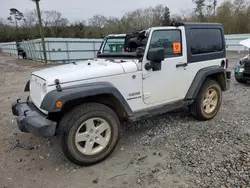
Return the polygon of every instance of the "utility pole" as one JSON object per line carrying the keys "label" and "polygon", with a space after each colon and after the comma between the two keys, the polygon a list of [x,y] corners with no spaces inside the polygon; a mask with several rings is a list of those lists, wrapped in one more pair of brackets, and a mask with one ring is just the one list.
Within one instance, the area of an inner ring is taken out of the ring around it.
{"label": "utility pole", "polygon": [[42,24],[41,15],[39,3],[40,0],[31,0],[34,1],[36,4],[37,12],[38,16],[39,26],[40,33],[42,44],[43,52],[45,63],[46,65],[47,63],[47,59],[46,50],[44,37],[42,28]]}
{"label": "utility pole", "polygon": [[217,0],[213,0],[213,7],[214,11],[213,14],[215,15],[213,15],[215,19],[216,13]]}

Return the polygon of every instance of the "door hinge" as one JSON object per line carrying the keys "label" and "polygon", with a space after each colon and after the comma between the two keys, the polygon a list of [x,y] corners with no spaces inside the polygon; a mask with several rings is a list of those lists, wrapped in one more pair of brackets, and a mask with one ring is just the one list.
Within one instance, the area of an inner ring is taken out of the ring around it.
{"label": "door hinge", "polygon": [[144,93],[143,95],[143,99],[146,99],[151,97],[151,94],[149,93]]}

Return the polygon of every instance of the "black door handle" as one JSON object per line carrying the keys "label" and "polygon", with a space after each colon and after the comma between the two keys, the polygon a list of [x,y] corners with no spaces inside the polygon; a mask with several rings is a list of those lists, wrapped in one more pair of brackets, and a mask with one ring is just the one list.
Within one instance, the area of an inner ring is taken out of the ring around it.
{"label": "black door handle", "polygon": [[178,63],[180,64],[176,64],[176,68],[183,67],[185,67],[189,64],[185,63]]}

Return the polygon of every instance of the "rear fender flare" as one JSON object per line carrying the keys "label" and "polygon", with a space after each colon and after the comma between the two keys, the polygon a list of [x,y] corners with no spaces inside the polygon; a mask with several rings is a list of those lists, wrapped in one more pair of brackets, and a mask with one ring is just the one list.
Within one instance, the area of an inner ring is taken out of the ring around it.
{"label": "rear fender flare", "polygon": [[[214,66],[212,67],[207,67],[199,70],[196,75],[185,97],[185,99],[190,100],[195,99],[202,85],[207,77],[217,74],[219,74],[224,77],[223,78],[222,90],[224,91],[227,88],[223,88],[226,87],[226,81],[227,77],[226,74],[226,70],[222,67],[218,66]],[[225,84],[224,82],[225,80]]]}

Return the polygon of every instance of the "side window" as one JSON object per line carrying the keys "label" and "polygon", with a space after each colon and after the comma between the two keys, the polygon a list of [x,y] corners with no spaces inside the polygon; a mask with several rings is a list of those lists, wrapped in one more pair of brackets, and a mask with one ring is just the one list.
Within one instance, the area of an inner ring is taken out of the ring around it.
{"label": "side window", "polygon": [[191,38],[191,53],[194,55],[203,54],[208,53],[219,52],[223,50],[223,46],[222,33],[220,29],[211,29],[208,28],[204,29],[192,29],[190,30]]}
{"label": "side window", "polygon": [[160,47],[164,47],[165,57],[166,58],[182,56],[182,46],[181,35],[181,31],[179,30],[157,30],[152,33],[151,41],[150,42],[149,49],[154,48]]}

